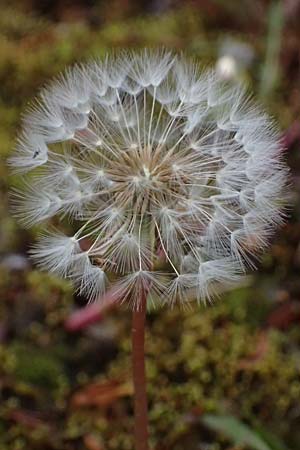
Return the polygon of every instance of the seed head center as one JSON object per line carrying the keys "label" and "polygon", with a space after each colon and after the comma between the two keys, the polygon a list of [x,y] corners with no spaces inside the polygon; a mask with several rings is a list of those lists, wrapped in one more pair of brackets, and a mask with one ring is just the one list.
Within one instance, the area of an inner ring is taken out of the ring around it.
{"label": "seed head center", "polygon": [[151,177],[151,173],[148,167],[144,165],[143,164],[143,169],[144,175],[146,179],[150,179]]}

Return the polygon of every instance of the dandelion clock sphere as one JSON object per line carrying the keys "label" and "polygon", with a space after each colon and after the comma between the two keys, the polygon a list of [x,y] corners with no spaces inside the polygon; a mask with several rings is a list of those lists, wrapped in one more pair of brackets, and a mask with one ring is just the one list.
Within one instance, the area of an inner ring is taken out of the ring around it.
{"label": "dandelion clock sphere", "polygon": [[[41,267],[73,281],[79,292],[92,301],[101,298],[109,288],[113,290],[116,301],[129,304],[136,313],[145,309],[145,303],[185,304],[195,299],[199,302],[209,300],[221,291],[239,284],[248,266],[253,268],[253,259],[261,253],[275,227],[282,222],[287,170],[281,155],[281,145],[276,127],[266,114],[247,96],[241,87],[229,85],[220,80],[214,71],[200,71],[197,64],[167,52],[147,50],[139,53],[122,53],[70,69],[44,89],[25,115],[16,153],[9,162],[18,171],[25,173],[25,188],[14,193],[14,207],[17,215],[28,226],[49,220],[54,216],[66,217],[74,221],[75,234],[68,236],[57,230],[45,233],[32,250],[32,255]],[[146,448],[146,435],[136,438],[138,448]]]}
{"label": "dandelion clock sphere", "polygon": [[[23,189],[14,196],[16,213],[28,225],[33,225],[59,214],[83,223],[72,237],[56,231],[45,235],[31,252],[41,267],[73,280],[79,291],[91,300],[99,298],[112,282],[116,284],[116,294],[122,302],[127,301],[138,310],[142,289],[146,289],[149,301],[169,303],[189,301],[193,297],[200,301],[211,298],[217,289],[235,285],[252,259],[265,245],[273,227],[282,221],[281,201],[287,176],[286,168],[282,162],[278,133],[265,113],[247,99],[241,89],[224,85],[213,72],[200,72],[197,65],[167,53],[146,51],[140,54],[128,53],[71,69],[45,89],[24,117],[24,125],[16,153],[10,160],[11,165],[21,171],[33,171],[26,181],[26,194]],[[166,261],[166,276],[156,269],[160,258]],[[88,249],[81,245],[83,241],[91,242]]]}

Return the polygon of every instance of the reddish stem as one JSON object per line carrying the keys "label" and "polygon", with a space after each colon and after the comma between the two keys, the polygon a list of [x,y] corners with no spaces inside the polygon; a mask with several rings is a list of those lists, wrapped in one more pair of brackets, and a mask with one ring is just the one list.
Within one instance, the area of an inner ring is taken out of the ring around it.
{"label": "reddish stem", "polygon": [[135,450],[148,450],[148,422],[147,403],[146,386],[145,363],[144,343],[145,339],[146,300],[146,296],[143,296],[138,310],[133,312],[132,327],[132,356],[133,372],[134,394],[134,407],[135,429],[134,433],[135,439]]}
{"label": "reddish stem", "polygon": [[78,331],[87,327],[97,322],[101,321],[106,312],[110,309],[113,308],[116,302],[115,292],[111,289],[95,303],[91,304],[72,312],[65,322],[65,327],[67,331],[72,332]]}

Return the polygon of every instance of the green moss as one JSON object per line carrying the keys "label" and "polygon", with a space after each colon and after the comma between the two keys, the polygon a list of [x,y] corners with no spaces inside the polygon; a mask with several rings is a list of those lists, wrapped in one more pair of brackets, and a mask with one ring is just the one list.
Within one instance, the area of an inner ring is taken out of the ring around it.
{"label": "green moss", "polygon": [[35,386],[42,387],[46,389],[54,389],[59,387],[64,381],[64,368],[62,363],[54,356],[45,349],[45,350],[34,348],[19,342],[16,342],[11,344],[8,350],[13,356],[15,363],[14,375],[18,379]]}

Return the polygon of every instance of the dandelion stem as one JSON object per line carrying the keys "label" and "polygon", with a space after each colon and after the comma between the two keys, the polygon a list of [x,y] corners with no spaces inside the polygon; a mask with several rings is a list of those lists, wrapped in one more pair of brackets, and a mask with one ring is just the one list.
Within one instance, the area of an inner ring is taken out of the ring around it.
{"label": "dandelion stem", "polygon": [[146,386],[145,363],[144,343],[145,339],[146,300],[146,295],[144,294],[139,306],[139,309],[133,311],[132,328],[132,356],[133,372],[134,394],[134,422],[135,450],[148,450],[148,418],[147,405]]}

